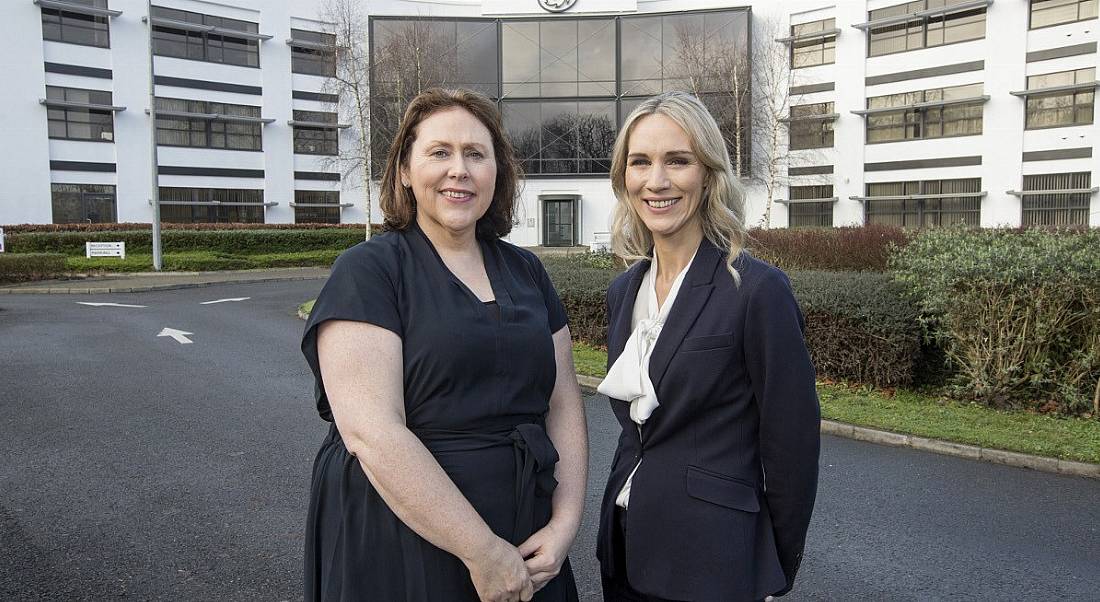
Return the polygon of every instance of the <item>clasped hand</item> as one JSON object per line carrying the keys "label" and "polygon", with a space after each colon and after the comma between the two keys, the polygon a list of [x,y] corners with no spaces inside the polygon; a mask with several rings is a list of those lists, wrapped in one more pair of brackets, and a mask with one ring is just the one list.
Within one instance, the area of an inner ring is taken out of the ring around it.
{"label": "clasped hand", "polygon": [[475,588],[482,602],[529,602],[535,593],[543,587],[558,574],[567,555],[569,542],[549,524],[530,537],[517,548],[502,539],[497,540],[490,551],[468,565]]}

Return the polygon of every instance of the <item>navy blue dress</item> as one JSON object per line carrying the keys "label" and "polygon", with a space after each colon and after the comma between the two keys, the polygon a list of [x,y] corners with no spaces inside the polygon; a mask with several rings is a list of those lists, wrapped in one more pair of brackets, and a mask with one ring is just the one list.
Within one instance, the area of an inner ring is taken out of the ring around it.
{"label": "navy blue dress", "polygon": [[[316,378],[317,409],[322,419],[333,421],[317,359],[317,326],[328,319],[368,322],[394,332],[402,339],[406,422],[495,534],[517,546],[549,521],[557,453],[544,428],[556,374],[552,334],[567,324],[564,309],[540,261],[529,252],[499,240],[479,240],[496,304],[484,304],[447,268],[424,233],[414,224],[404,231],[388,232],[345,251],[337,260],[306,325],[302,350]],[[314,463],[305,552],[305,596],[307,600],[451,601],[478,600],[467,569],[457,557],[430,544],[401,522],[366,478],[357,460],[348,453],[333,423]],[[567,560],[559,576],[536,594],[535,601],[577,601],[576,586]]]}

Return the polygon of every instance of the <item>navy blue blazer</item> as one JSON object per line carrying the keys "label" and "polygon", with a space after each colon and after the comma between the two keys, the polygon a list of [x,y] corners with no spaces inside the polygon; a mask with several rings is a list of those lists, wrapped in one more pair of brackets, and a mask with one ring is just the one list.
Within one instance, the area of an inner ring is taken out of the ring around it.
{"label": "navy blue blazer", "polygon": [[[630,420],[628,402],[611,399],[612,409],[622,428],[603,502],[596,550],[603,572],[614,578],[625,574],[632,587],[651,596],[697,602],[755,600],[790,590],[799,566],[816,495],[820,441],[820,410],[815,388],[815,372],[803,338],[803,318],[784,272],[743,252],[733,264],[742,278],[738,287],[724,264],[725,253],[704,237],[652,353],[649,368],[660,405],[640,429]],[[650,261],[640,261],[613,282],[607,295],[609,321],[608,366],[618,358],[630,333],[634,301]],[[639,459],[641,463],[633,479],[626,525],[625,563],[613,553],[614,500]]]}

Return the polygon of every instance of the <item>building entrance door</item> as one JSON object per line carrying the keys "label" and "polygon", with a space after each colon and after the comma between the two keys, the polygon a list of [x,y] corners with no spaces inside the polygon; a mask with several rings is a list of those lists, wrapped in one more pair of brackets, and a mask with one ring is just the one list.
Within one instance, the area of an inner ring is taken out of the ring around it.
{"label": "building entrance door", "polygon": [[576,231],[577,221],[575,199],[544,199],[543,204],[543,246],[572,246],[576,244]]}

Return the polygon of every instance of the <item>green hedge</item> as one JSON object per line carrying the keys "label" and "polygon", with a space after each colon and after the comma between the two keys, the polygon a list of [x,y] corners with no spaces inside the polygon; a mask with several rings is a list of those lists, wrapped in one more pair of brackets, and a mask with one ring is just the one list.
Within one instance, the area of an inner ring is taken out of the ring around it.
{"label": "green hedge", "polygon": [[[162,233],[162,242],[165,252],[196,251],[207,251],[238,254],[261,253],[276,253],[323,250],[342,250],[361,242],[365,236],[360,229],[330,229],[306,230],[167,230]],[[74,256],[84,256],[86,241],[125,241],[128,254],[152,253],[151,231],[101,231],[97,232],[44,232],[7,234],[8,251],[19,253],[51,252]]]}
{"label": "green hedge", "polygon": [[570,331],[574,339],[599,347],[606,347],[607,314],[606,309],[606,291],[611,282],[622,270],[621,263],[613,255],[598,253],[585,253],[562,256],[548,256],[541,258],[569,317]]}
{"label": "green hedge", "polygon": [[882,387],[903,386],[935,380],[938,376],[930,368],[929,356],[934,356],[935,350],[923,346],[917,306],[904,294],[904,288],[893,282],[889,275],[867,272],[818,272],[790,272],[792,286],[806,319],[805,338],[819,377],[831,379],[867,383]]}
{"label": "green hedge", "polygon": [[9,283],[44,279],[54,277],[63,274],[66,270],[65,255],[53,253],[41,253],[13,254],[5,252],[0,254],[0,283]]}
{"label": "green hedge", "polygon": [[996,407],[1026,407],[1072,414],[1100,414],[1100,230],[1049,231],[1037,230],[966,230],[947,229],[924,231],[894,258],[895,277],[915,295],[928,318],[925,322],[929,335],[941,342],[957,373],[954,380],[958,393]]}
{"label": "green hedge", "polygon": [[[817,272],[790,272],[793,288],[806,317],[806,340],[820,377],[833,379],[862,382],[884,387],[898,386],[931,381],[939,376],[928,368],[938,365],[927,360],[936,351],[923,346],[917,308],[888,275],[869,272]],[[599,347],[606,347],[607,319],[605,301],[607,285],[621,272],[620,263],[609,255],[582,254],[542,258],[569,315],[571,331],[575,340]]]}

